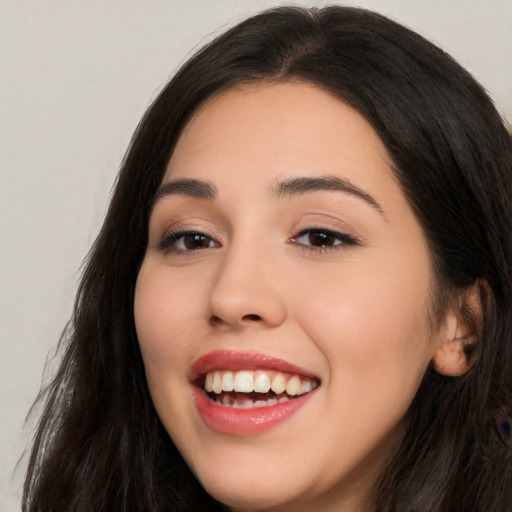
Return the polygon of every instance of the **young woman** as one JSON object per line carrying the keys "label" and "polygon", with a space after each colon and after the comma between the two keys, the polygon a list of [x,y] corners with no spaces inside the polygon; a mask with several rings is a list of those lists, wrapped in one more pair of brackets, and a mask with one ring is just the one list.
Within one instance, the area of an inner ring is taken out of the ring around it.
{"label": "young woman", "polygon": [[24,511],[182,511],[225,510],[414,512],[483,511],[505,512],[512,509],[512,453],[509,416],[512,409],[512,139],[484,90],[446,54],[413,32],[377,14],[353,8],[331,7],[322,9],[282,8],[257,15],[225,33],[186,63],[157,98],[140,123],[123,164],[104,226],[87,260],[59,371],[44,395],[47,404],[36,436],[25,487]]}

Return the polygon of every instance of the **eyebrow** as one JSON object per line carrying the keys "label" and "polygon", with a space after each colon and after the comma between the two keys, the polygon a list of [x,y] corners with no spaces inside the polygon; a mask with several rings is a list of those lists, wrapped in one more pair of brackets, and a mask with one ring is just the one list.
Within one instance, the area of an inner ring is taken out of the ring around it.
{"label": "eyebrow", "polygon": [[371,206],[384,216],[383,210],[380,204],[369,193],[354,185],[347,179],[331,176],[321,176],[317,177],[300,177],[292,178],[277,182],[271,189],[271,193],[278,198],[291,197],[305,194],[310,192],[319,191],[337,191],[353,195],[361,199]]}
{"label": "eyebrow", "polygon": [[195,179],[178,179],[163,184],[156,193],[153,203],[154,204],[159,200],[167,196],[174,195],[179,195],[208,200],[212,201],[216,199],[218,193],[216,188],[213,183],[207,181]]}
{"label": "eyebrow", "polygon": [[[280,181],[270,187],[270,191],[271,195],[279,199],[303,195],[315,191],[338,191],[358,197],[375,209],[384,216],[383,210],[379,203],[368,193],[360,188],[352,184],[349,180],[333,176],[321,176],[317,177],[295,177]],[[214,201],[218,195],[218,191],[214,184],[206,180],[192,179],[177,179],[166,183],[161,186],[157,192],[153,202],[153,206],[158,200],[171,195],[180,195],[189,197]]]}

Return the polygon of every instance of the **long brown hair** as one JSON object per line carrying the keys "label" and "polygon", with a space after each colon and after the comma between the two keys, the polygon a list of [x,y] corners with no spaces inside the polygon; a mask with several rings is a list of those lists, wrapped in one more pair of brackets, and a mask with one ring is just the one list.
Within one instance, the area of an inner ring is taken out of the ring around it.
{"label": "long brown hair", "polygon": [[149,209],[179,135],[194,112],[210,97],[241,83],[265,80],[301,80],[329,91],[358,110],[376,130],[393,160],[395,173],[425,233],[441,287],[463,289],[486,283],[482,295],[484,317],[470,372],[460,378],[446,378],[429,369],[409,412],[409,426],[399,449],[384,472],[371,497],[373,509],[391,512],[504,512],[512,509],[512,450],[505,448],[493,433],[492,418],[499,411],[512,411],[512,140],[490,99],[479,84],[444,52],[410,30],[375,13],[355,8],[330,7],[322,9],[281,8],[259,14],[229,30],[196,54],[177,73],[146,112],[135,133],[123,163],[103,227],[87,259],[77,297],[73,317],[62,338],[62,363],[54,378],[39,398],[46,404],[33,445],[24,491],[23,511],[142,512],[221,510],[221,506],[205,493],[180,456],[155,413],[147,387],[133,320],[134,284],[146,249]]}

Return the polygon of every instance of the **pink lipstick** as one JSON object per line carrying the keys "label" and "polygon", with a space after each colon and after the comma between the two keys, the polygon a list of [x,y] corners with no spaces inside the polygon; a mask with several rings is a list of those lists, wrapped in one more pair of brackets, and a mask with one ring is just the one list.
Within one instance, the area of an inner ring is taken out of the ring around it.
{"label": "pink lipstick", "polygon": [[318,378],[309,372],[284,360],[253,352],[216,351],[199,358],[193,366],[189,379],[194,386],[194,398],[197,409],[201,417],[210,428],[220,433],[237,436],[248,436],[260,433],[285,420],[297,412],[313,395],[320,382]]}

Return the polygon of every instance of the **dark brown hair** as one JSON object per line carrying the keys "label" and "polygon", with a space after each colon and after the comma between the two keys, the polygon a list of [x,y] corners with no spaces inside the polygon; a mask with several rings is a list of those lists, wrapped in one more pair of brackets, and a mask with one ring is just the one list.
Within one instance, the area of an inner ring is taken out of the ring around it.
{"label": "dark brown hair", "polygon": [[34,443],[24,490],[23,511],[94,511],[143,512],[221,510],[221,506],[206,494],[183,461],[157,417],[150,398],[134,326],[133,311],[134,284],[146,249],[149,210],[176,142],[187,121],[207,99],[238,84],[266,80],[304,81],[336,95],[359,111],[377,131],[394,163],[394,171],[426,235],[440,287],[447,290],[481,286],[483,315],[470,372],[459,378],[448,378],[429,370],[410,409],[407,433],[371,496],[373,510],[392,512],[504,512],[512,510],[512,450],[505,448],[493,434],[492,419],[497,412],[512,410],[512,140],[490,99],[479,84],[443,51],[410,30],[373,12],[354,8],[332,7],[320,9],[281,8],[259,14],[224,33],[189,60],[163,90],[140,121],[123,163],[104,225],[86,261],[72,319],[62,339],[63,358],[60,368],[39,399],[46,403]]}

